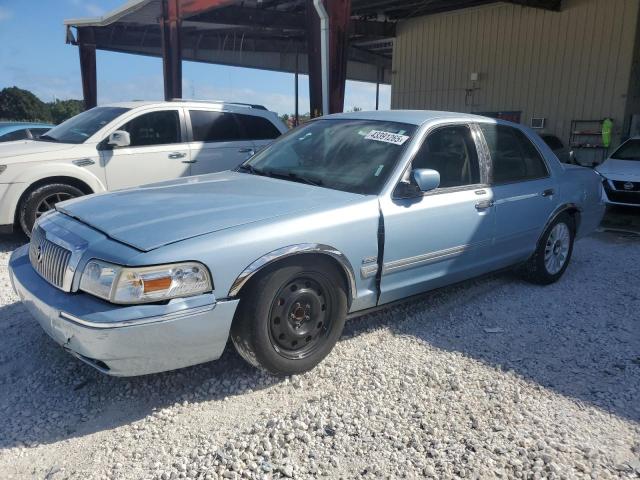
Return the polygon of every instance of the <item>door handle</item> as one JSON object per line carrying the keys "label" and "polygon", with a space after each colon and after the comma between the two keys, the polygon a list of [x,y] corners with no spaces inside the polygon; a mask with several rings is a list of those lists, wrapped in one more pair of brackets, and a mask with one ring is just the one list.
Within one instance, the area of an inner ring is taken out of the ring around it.
{"label": "door handle", "polygon": [[173,152],[168,155],[168,158],[173,159],[180,159],[185,157],[188,155],[185,153],[177,152]]}
{"label": "door handle", "polygon": [[197,160],[183,160],[182,163],[187,164],[193,164],[197,163]]}
{"label": "door handle", "polygon": [[247,153],[251,155],[249,156],[253,156],[255,154],[255,150],[252,148],[244,148],[239,150],[239,153]]}
{"label": "door handle", "polygon": [[476,203],[475,206],[476,210],[480,211],[488,209],[494,206],[494,201],[492,200],[486,200]]}
{"label": "door handle", "polygon": [[555,194],[555,190],[553,189],[547,189],[543,191],[541,195],[544,197],[548,197],[553,195]]}

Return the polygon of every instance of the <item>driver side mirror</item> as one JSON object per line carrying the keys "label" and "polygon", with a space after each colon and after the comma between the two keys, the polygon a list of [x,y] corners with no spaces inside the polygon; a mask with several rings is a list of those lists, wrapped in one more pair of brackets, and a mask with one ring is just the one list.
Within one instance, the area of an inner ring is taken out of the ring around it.
{"label": "driver side mirror", "polygon": [[121,130],[117,130],[109,135],[107,143],[109,146],[116,147],[125,147],[131,144],[130,136],[129,132]]}
{"label": "driver side mirror", "polygon": [[438,171],[431,169],[414,169],[412,172],[413,179],[420,190],[420,191],[425,192],[431,191],[439,187],[440,183],[440,175]]}

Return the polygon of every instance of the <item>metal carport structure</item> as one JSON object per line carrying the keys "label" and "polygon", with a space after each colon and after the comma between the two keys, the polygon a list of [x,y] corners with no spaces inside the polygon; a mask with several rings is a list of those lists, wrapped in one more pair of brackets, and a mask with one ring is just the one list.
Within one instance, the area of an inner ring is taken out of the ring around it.
{"label": "metal carport structure", "polygon": [[[97,102],[96,50],[103,50],[159,57],[163,58],[164,94],[166,99],[182,98],[182,60],[296,73],[308,74],[312,116],[323,114],[321,35],[320,20],[314,0],[131,0],[119,8],[101,17],[66,20],[67,42],[79,46],[83,93],[86,108],[92,108]],[[378,83],[391,83],[393,46],[396,23],[408,18],[493,3],[489,0],[315,0],[323,5],[328,15],[328,51],[326,69],[329,113],[339,112],[343,110],[346,79]],[[509,0],[510,3],[555,10],[561,9],[561,0]]]}

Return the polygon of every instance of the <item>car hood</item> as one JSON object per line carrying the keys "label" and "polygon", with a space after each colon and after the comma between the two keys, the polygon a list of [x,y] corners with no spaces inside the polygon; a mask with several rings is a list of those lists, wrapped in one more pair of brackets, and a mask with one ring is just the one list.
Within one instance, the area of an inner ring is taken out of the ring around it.
{"label": "car hood", "polygon": [[613,180],[630,181],[640,181],[640,161],[619,160],[613,159],[608,159],[595,169],[603,175]]}
{"label": "car hood", "polygon": [[348,193],[294,182],[236,172],[221,172],[150,185],[139,188],[95,195],[59,203],[55,209],[104,233],[114,239],[142,251],[148,251],[186,239],[238,226],[316,209],[326,209],[340,206],[362,199],[361,195]]}
{"label": "car hood", "polygon": [[74,148],[74,144],[57,143],[53,142],[28,140],[20,140],[18,141],[4,142],[0,144],[0,159],[19,160],[23,157],[30,155],[54,152]]}

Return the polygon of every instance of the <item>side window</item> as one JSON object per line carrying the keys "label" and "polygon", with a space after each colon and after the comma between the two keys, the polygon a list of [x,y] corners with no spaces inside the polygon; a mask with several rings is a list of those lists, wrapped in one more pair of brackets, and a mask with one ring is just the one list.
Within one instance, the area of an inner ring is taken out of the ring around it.
{"label": "side window", "polygon": [[4,135],[0,136],[0,141],[13,141],[27,139],[29,138],[28,131],[27,129],[22,129],[11,132],[10,132]]}
{"label": "side window", "polygon": [[119,129],[124,130],[130,133],[132,147],[143,146],[172,144],[181,142],[179,114],[177,110],[167,110],[147,113],[135,118]]}
{"label": "side window", "polygon": [[51,129],[49,128],[30,128],[30,131],[33,137],[34,138],[38,138],[43,134],[49,131]]}
{"label": "side window", "polygon": [[236,116],[242,125],[248,139],[255,140],[265,140],[278,138],[281,134],[279,130],[268,120],[262,117],[250,115],[237,114]]}
{"label": "side window", "polygon": [[193,141],[200,142],[214,142],[237,141],[244,140],[245,138],[237,121],[234,114],[230,113],[198,110],[189,110],[190,115],[193,135]]}
{"label": "side window", "polygon": [[479,124],[490,150],[493,170],[493,183],[509,183],[537,179],[548,176],[548,171],[545,164],[537,150],[530,140],[518,129],[502,125]]}
{"label": "side window", "polygon": [[481,182],[478,156],[473,138],[469,126],[459,126],[441,127],[428,136],[414,160],[412,165],[414,169],[419,168],[438,170],[441,179],[439,188],[447,188],[478,184]]}

